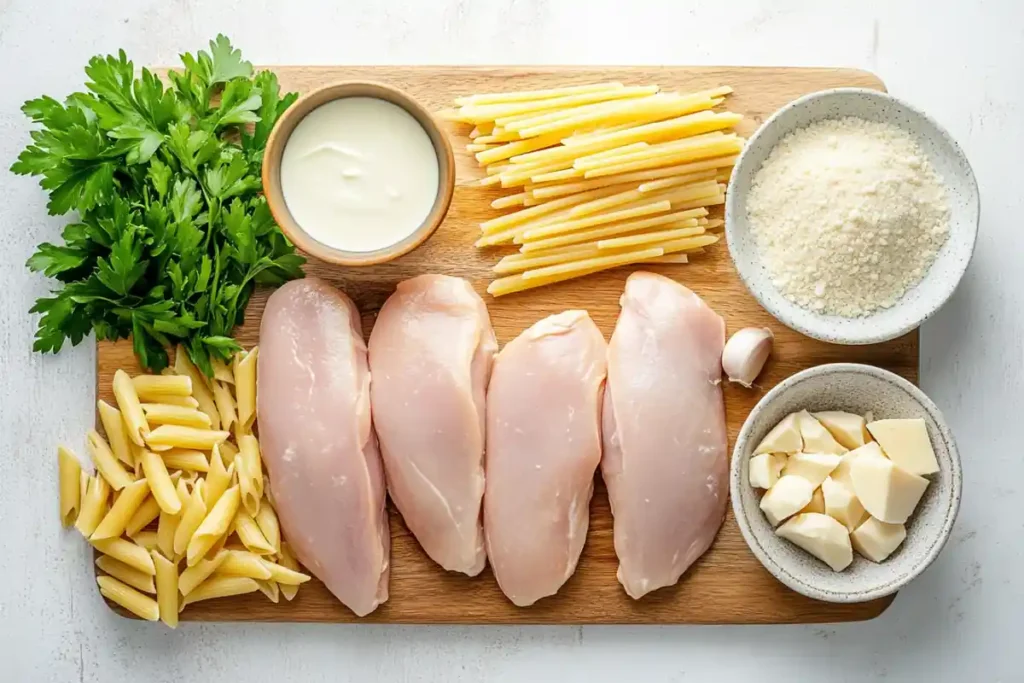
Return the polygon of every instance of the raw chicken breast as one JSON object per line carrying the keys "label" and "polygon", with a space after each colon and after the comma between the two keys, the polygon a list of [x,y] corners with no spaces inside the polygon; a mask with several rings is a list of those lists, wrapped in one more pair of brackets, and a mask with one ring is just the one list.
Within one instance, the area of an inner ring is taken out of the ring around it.
{"label": "raw chicken breast", "polygon": [[381,309],[369,339],[372,413],[384,462],[389,493],[406,523],[428,555],[445,569],[474,576],[482,571],[486,560],[481,519],[481,503],[484,491],[484,463],[485,393],[497,344],[485,304],[465,279],[440,275],[422,275],[401,283]]}
{"label": "raw chicken breast", "polygon": [[629,277],[621,301],[622,310],[609,345],[608,380],[603,409],[604,458],[601,465],[614,519],[614,546],[620,563],[617,576],[628,595],[636,599],[658,588],[673,585],[712,542],[724,518],[727,493],[726,427],[720,380],[725,327],[722,319],[693,292],[666,277],[638,271]]}
{"label": "raw chicken breast", "polygon": [[300,562],[322,581],[337,598],[360,617],[371,612],[388,598],[390,537],[386,513],[384,473],[372,428],[369,389],[370,377],[358,311],[349,298],[319,279],[308,278],[287,283],[271,295],[262,318],[258,371],[258,416],[261,445],[281,526]]}
{"label": "raw chicken breast", "polygon": [[585,311],[567,311],[541,320],[508,344],[496,358],[487,398],[486,492],[484,499],[484,525],[488,556],[500,588],[515,605],[526,606],[557,592],[574,571],[586,539],[594,475],[601,457],[600,408],[606,369],[606,344],[599,330]]}

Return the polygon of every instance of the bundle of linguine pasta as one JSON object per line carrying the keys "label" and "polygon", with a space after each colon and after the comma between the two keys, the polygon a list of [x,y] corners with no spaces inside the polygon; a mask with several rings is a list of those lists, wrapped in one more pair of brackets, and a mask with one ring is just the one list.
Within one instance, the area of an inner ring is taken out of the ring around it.
{"label": "bundle of linguine pasta", "polygon": [[626,86],[620,83],[601,83],[546,90],[475,95],[456,99],[457,108],[446,112],[449,119],[473,125],[468,146],[488,175],[480,183],[516,190],[492,202],[494,209],[516,208],[513,212],[481,223],[482,235],[476,246],[520,245],[519,252],[502,258],[493,270],[499,276],[487,290],[498,296],[633,263],[686,263],[687,255],[720,240],[711,231],[722,226],[722,220],[708,218],[708,207],[723,204],[727,180],[745,140],[730,131],[742,118],[739,114],[712,111],[733,91],[728,86],[687,94],[661,92],[658,86]]}
{"label": "bundle of linguine pasta", "polygon": [[58,449],[61,521],[65,527],[73,525],[101,554],[95,562],[103,574],[96,578],[102,595],[140,617],[176,627],[179,612],[193,602],[260,591],[274,602],[294,599],[299,585],[308,580],[283,538],[265,480],[258,439],[254,434],[257,348],[236,355],[230,367],[215,362],[213,379],[205,377],[178,347],[174,367],[163,374],[131,376],[119,369],[112,380],[117,406],[99,400],[98,411],[106,437],[91,429],[86,440],[96,474],[84,473],[77,457],[63,446]]}

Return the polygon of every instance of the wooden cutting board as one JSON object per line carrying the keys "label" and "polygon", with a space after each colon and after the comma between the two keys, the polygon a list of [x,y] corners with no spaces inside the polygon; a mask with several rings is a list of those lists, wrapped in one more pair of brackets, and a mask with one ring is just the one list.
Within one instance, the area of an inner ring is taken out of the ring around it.
{"label": "wooden cutting board", "polygon": [[[611,516],[600,480],[591,505],[591,528],[577,571],[558,594],[528,608],[517,608],[503,597],[489,569],[475,579],[444,572],[426,557],[393,509],[391,514],[392,564],[389,601],[362,621],[404,623],[545,623],[549,624],[628,623],[799,623],[853,621],[874,618],[890,604],[892,597],[861,604],[829,604],[800,596],[774,579],[749,551],[730,512],[713,546],[673,587],[660,590],[637,602],[627,597],[617,581]],[[276,67],[283,89],[303,92],[328,83],[350,79],[382,81],[400,87],[436,111],[449,106],[454,97],[480,92],[544,88],[611,80],[690,91],[730,84],[735,90],[727,108],[747,117],[737,130],[747,137],[775,110],[803,93],[843,86],[884,88],[873,74],[847,69],[745,68],[406,67]],[[540,318],[570,308],[586,308],[606,335],[610,335],[619,311],[618,300],[631,267],[496,299],[485,294],[490,269],[502,251],[477,251],[473,246],[480,222],[498,214],[488,204],[501,192],[474,186],[470,181],[481,176],[471,156],[463,150],[468,127],[450,126],[456,153],[459,183],[445,223],[429,242],[396,262],[363,269],[346,269],[310,261],[305,272],[327,279],[350,295],[363,313],[364,330],[368,335],[377,311],[400,280],[430,271],[468,278],[487,301],[498,338],[503,345]],[[918,350],[917,332],[887,343],[861,347],[842,347],[815,341],[789,330],[770,317],[743,288],[722,241],[685,265],[658,265],[649,268],[678,280],[701,295],[726,321],[729,332],[751,325],[770,327],[776,334],[774,355],[755,390],[730,385],[724,388],[730,448],[751,407],[775,384],[797,371],[823,363],[845,361],[876,364],[917,382]],[[346,622],[358,620],[315,580],[302,588],[294,602],[271,603],[259,593],[191,605],[182,615],[184,620]],[[99,397],[111,400],[110,382],[116,368],[137,369],[129,344],[100,343],[98,355]],[[235,332],[246,348],[258,342],[258,326],[268,292],[258,292],[250,305],[245,325]]]}

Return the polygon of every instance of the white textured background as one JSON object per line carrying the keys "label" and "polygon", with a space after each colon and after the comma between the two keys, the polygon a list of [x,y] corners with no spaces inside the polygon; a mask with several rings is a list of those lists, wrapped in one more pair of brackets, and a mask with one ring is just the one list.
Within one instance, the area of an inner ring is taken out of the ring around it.
{"label": "white textured background", "polygon": [[63,440],[84,451],[82,435],[93,420],[94,351],[89,343],[51,358],[30,353],[33,322],[25,312],[47,285],[22,267],[36,242],[55,239],[63,221],[48,218],[36,182],[0,171],[0,368],[0,681],[16,683],[141,680],[350,681],[398,680],[723,681],[1022,681],[1020,630],[1024,623],[1023,411],[1024,403],[1024,236],[1019,166],[1024,146],[1024,4],[1018,0],[963,1],[629,0],[290,0],[0,0],[0,164],[5,170],[28,139],[20,102],[44,93],[61,96],[83,85],[82,67],[91,55],[123,47],[138,64],[170,64],[180,51],[197,49],[223,31],[256,63],[502,63],[836,65],[873,69],[892,92],[931,112],[961,142],[974,166],[984,199],[981,232],[974,261],[953,301],[923,329],[922,385],[950,419],[961,445],[965,479],[964,502],[953,539],[938,561],[877,621],[833,627],[444,627],[184,625],[176,631],[117,618],[104,607],[94,587],[89,552],[76,534],[62,533],[57,522],[54,445]]}

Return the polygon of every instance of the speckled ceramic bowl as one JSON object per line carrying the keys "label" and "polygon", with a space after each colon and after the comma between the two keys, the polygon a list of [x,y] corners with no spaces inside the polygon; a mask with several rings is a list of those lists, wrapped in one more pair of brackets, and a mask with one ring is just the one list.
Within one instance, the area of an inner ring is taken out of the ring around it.
{"label": "speckled ceramic bowl", "polygon": [[[730,489],[733,511],[743,536],[756,557],[779,580],[800,594],[830,602],[864,602],[894,593],[926,569],[937,556],[950,535],[959,508],[962,484],[961,467],[955,440],[936,405],[915,386],[893,373],[872,366],[856,364],[827,364],[799,372],[776,386],[755,406],[741,429],[732,455]],[[788,414],[804,409],[811,411],[842,410],[862,414],[871,411],[875,418],[924,418],[939,467],[913,516],[907,522],[907,540],[884,562],[876,565],[854,553],[854,562],[843,572],[833,572],[828,566],[794,544],[778,537],[758,506],[762,492],[750,486],[747,466],[753,450],[770,429]]]}
{"label": "speckled ceramic bowl", "polygon": [[[980,213],[978,188],[971,168],[961,149],[948,133],[930,117],[897,98],[880,91],[848,88],[822,91],[799,98],[772,115],[749,140],[735,167],[729,184],[726,205],[726,236],[730,253],[742,281],[763,307],[784,324],[813,338],[840,344],[868,344],[889,340],[913,330],[934,313],[949,299],[962,277],[973,254]],[[754,177],[775,145],[788,133],[820,120],[848,116],[894,124],[911,134],[927,155],[931,164],[943,181],[950,204],[950,235],[926,276],[893,307],[859,318],[823,315],[801,307],[785,298],[773,284],[759,256],[756,243],[749,229],[746,207],[747,196]]]}

